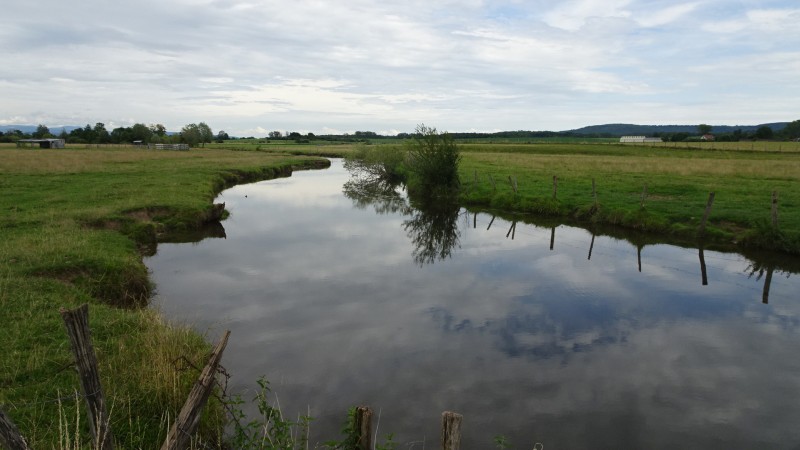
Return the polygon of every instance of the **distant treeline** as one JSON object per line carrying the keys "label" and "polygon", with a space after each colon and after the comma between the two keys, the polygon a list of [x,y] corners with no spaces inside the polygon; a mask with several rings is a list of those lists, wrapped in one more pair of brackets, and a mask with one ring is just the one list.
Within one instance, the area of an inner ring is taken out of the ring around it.
{"label": "distant treeline", "polygon": [[[348,142],[360,142],[385,141],[412,138],[412,133],[400,133],[396,135],[382,135],[372,131],[357,131],[353,134],[319,135],[308,133],[272,131],[265,138],[248,137],[234,138],[224,131],[213,134],[209,126],[201,122],[184,126],[179,133],[167,132],[162,124],[147,125],[138,123],[130,127],[118,127],[108,132],[103,123],[81,127],[65,127],[55,134],[43,124],[37,127],[23,126],[10,130],[6,127],[0,127],[0,142],[14,142],[18,139],[56,137],[63,138],[69,143],[103,144],[108,143],[131,143],[137,141],[144,143],[187,143],[193,146],[214,141],[220,142],[233,139],[288,141],[299,143],[309,143],[313,141]],[[622,136],[642,136],[661,137],[664,141],[677,142],[696,140],[712,132],[716,141],[765,140],[795,140],[800,138],[800,119],[792,122],[781,122],[757,125],[738,126],[718,125],[653,125],[611,124],[591,126],[567,131],[505,131],[489,133],[469,132],[453,132],[449,134],[456,140],[506,140],[574,138],[618,138]],[[31,129],[27,133],[20,129]]]}

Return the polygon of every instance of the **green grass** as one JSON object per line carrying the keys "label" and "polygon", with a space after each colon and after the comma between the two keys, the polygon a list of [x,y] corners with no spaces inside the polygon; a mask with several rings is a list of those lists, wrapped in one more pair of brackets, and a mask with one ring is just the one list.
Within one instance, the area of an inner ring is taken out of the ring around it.
{"label": "green grass", "polygon": [[[54,399],[63,398],[63,407],[71,411],[75,408],[74,389],[80,389],[58,307],[73,308],[87,301],[90,305],[91,326],[107,402],[112,408],[112,426],[119,445],[128,448],[153,448],[159,445],[186,396],[197,373],[177,370],[173,362],[182,355],[202,366],[208,344],[196,332],[164,323],[156,310],[130,308],[147,302],[151,287],[140,252],[143,245],[170,231],[195,228],[209,216],[212,198],[223,188],[238,182],[272,177],[294,166],[306,166],[320,160],[267,153],[200,149],[187,152],[169,152],[127,148],[40,150],[0,147],[0,320],[3,324],[0,339],[5,347],[0,357],[0,403],[35,448],[54,448],[59,442],[59,403]],[[205,421],[207,435],[219,430],[220,410],[212,405]]]}
{"label": "green grass", "polygon": [[[716,196],[707,233],[712,240],[773,247],[795,253],[800,253],[800,184],[800,159],[797,154],[788,153],[727,150],[669,149],[615,145],[529,145],[489,146],[465,145],[460,171],[463,187],[462,199],[467,203],[512,211],[521,211],[573,217],[581,221],[602,222],[685,237],[694,235],[701,220],[709,192],[714,191]],[[779,191],[779,224],[783,241],[770,243],[758,240],[758,232],[770,219],[772,190]],[[519,191],[514,195],[508,176],[516,177]],[[592,178],[596,181],[598,208],[594,208]],[[553,175],[558,177],[557,199],[553,200]],[[640,207],[644,184],[648,187],[644,208]],[[491,173],[497,184],[497,190],[493,190],[488,177]]]}

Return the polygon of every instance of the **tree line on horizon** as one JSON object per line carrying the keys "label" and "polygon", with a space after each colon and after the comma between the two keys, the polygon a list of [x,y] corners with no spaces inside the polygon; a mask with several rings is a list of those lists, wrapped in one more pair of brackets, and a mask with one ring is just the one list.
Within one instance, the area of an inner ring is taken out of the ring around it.
{"label": "tree line on horizon", "polygon": [[13,143],[21,139],[38,139],[55,138],[64,139],[66,143],[79,144],[125,144],[140,143],[144,144],[157,143],[166,143],[170,144],[185,143],[193,147],[217,140],[230,139],[226,131],[221,131],[215,135],[209,126],[205,122],[187,124],[177,133],[168,132],[163,124],[149,124],[137,123],[129,127],[118,127],[108,131],[104,123],[99,122],[92,126],[88,124],[84,127],[75,128],[68,132],[64,128],[56,135],[46,126],[40,123],[33,132],[27,133],[17,129],[4,132],[0,131],[0,142]]}
{"label": "tree line on horizon", "polygon": [[[622,124],[596,125],[568,131],[503,131],[490,133],[470,132],[456,132],[448,133],[455,139],[461,140],[478,139],[587,138],[617,138],[624,135],[644,135],[659,137],[668,142],[681,142],[695,140],[701,136],[713,132],[717,141],[765,140],[800,140],[800,119],[791,122],[735,127],[731,126],[691,125],[663,125],[657,126]],[[108,131],[103,123],[98,122],[93,126],[78,127],[68,132],[63,128],[57,136],[45,125],[39,124],[34,132],[27,133],[17,129],[4,132],[0,131],[0,142],[15,142],[20,139],[33,138],[62,138],[68,143],[81,144],[124,144],[139,141],[144,144],[155,143],[186,143],[193,147],[216,141],[221,142],[233,139],[258,139],[252,136],[238,138],[223,131],[214,134],[209,126],[204,122],[188,124],[178,132],[168,132],[163,125],[137,123],[129,127],[119,127]],[[413,137],[413,133],[399,133],[395,135],[384,135],[371,131],[359,131],[337,135],[317,135],[310,133],[271,131],[264,139],[290,141],[298,143],[308,143],[313,141],[364,142],[385,139],[409,139]]]}

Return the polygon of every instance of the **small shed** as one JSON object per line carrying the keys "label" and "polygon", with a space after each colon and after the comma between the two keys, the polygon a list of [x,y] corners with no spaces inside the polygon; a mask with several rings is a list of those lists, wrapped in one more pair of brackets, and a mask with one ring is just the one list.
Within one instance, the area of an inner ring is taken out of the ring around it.
{"label": "small shed", "polygon": [[43,148],[56,148],[61,149],[65,148],[65,139],[49,138],[44,139],[21,139],[17,141],[17,147],[23,148],[25,147],[36,148],[34,147]]}
{"label": "small shed", "polygon": [[662,139],[657,137],[635,136],[622,136],[620,139],[620,143],[649,143],[662,142]]}
{"label": "small shed", "polygon": [[714,141],[715,139],[715,138],[713,134],[706,134],[701,137],[701,140],[706,141]]}

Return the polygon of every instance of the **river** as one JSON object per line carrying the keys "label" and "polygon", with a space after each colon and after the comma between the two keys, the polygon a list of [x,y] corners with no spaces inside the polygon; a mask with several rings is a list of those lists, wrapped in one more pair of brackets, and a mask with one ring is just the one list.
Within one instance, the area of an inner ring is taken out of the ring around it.
{"label": "river", "polygon": [[800,442],[800,278],[794,272],[798,260],[773,256],[763,261],[735,254],[657,243],[646,237],[633,237],[511,216],[505,218],[454,206],[431,214],[413,208],[400,190],[374,198],[354,190],[341,160],[334,160],[330,169],[294,173],[291,177],[232,187],[218,197],[231,213],[218,237],[189,244],[159,244],[155,255],[145,260],[158,290],[153,304],[170,320],[190,324],[213,341],[226,329],[233,331],[222,363],[232,375],[231,389],[251,398],[260,375],[269,379],[285,415],[310,414],[312,443],[337,438],[348,407],[365,404],[374,408],[380,437],[392,432],[399,448],[438,448],[441,411],[455,411],[464,415],[462,448],[496,448],[492,438],[503,435],[513,448],[530,449],[538,442],[546,449],[668,449],[795,448]]}

